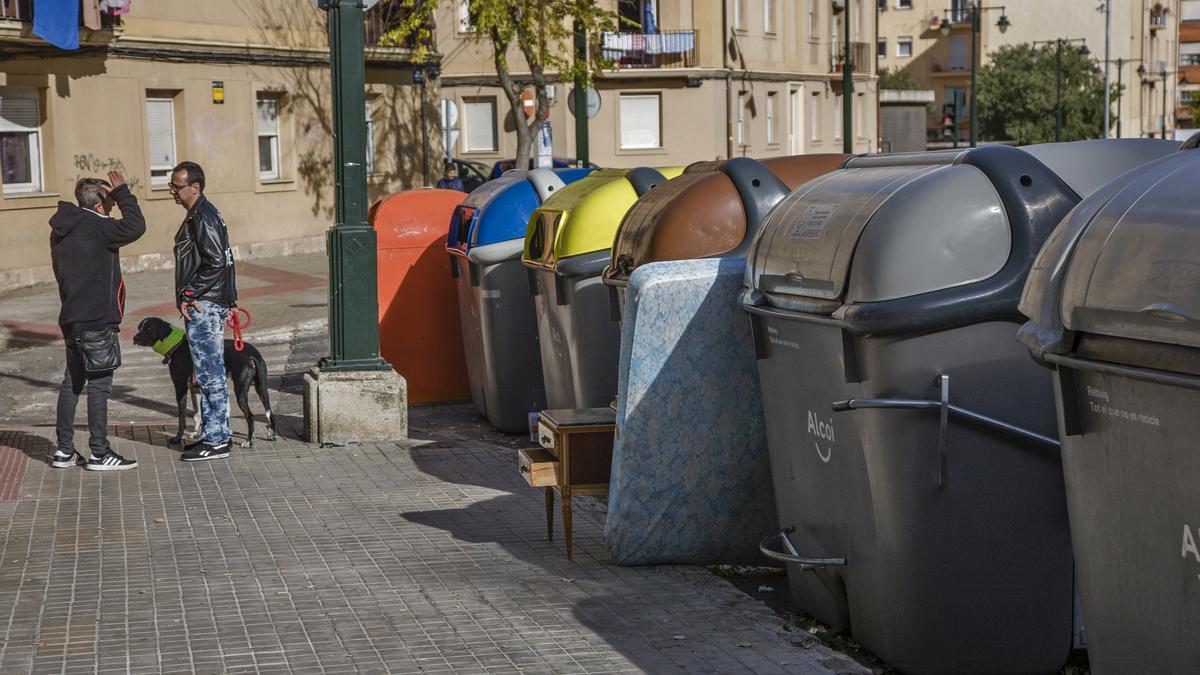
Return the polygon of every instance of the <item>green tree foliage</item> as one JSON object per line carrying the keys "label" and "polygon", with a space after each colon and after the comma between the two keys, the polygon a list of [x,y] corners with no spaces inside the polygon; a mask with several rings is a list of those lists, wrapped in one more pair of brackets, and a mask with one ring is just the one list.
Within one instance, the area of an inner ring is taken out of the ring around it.
{"label": "green tree foliage", "polygon": [[[1055,45],[1044,45],[1035,50],[1028,43],[1002,47],[991,54],[989,64],[979,69],[977,102],[980,136],[987,140],[1015,140],[1024,144],[1047,142],[1055,140],[1056,98],[1057,77]],[[1064,141],[1101,137],[1103,123],[1103,76],[1096,71],[1093,61],[1077,45],[1063,44],[1061,48],[1063,126],[1062,137]],[[1112,92],[1114,106],[1119,93],[1114,85]]]}
{"label": "green tree foliage", "polygon": [[912,76],[909,72],[898,67],[893,69],[885,67],[879,70],[879,77],[878,88],[881,90],[915,90],[919,88]]}
{"label": "green tree foliage", "polygon": [[[615,13],[600,8],[595,0],[469,0],[468,11],[474,31],[471,39],[489,47],[499,82],[516,123],[517,143],[516,166],[526,166],[532,154],[536,134],[548,117],[550,108],[547,86],[555,74],[561,82],[570,82],[578,78],[589,84],[591,72],[588,63],[576,63],[573,54],[573,31],[576,25],[588,34],[614,30],[617,22]],[[408,10],[405,21],[383,39],[380,44],[419,44],[417,58],[427,58],[433,41],[433,16],[438,6],[448,7],[456,17],[460,0],[393,0]],[[523,91],[532,86],[535,102],[533,117],[526,118],[520,98]],[[514,46],[523,59],[523,64],[511,65],[508,58]]]}

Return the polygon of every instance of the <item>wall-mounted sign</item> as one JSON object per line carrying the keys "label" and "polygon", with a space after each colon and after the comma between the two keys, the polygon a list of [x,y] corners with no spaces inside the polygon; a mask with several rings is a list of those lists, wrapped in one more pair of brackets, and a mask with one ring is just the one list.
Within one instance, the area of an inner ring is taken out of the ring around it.
{"label": "wall-mounted sign", "polygon": [[212,102],[215,104],[224,104],[225,100],[225,90],[223,81],[212,81]]}

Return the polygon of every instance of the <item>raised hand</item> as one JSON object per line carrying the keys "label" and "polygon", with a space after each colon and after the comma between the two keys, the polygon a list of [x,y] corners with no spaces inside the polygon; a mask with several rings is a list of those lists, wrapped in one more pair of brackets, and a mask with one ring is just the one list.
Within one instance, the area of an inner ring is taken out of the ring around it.
{"label": "raised hand", "polygon": [[122,185],[126,185],[127,183],[125,178],[119,171],[109,171],[107,175],[112,188],[114,189]]}

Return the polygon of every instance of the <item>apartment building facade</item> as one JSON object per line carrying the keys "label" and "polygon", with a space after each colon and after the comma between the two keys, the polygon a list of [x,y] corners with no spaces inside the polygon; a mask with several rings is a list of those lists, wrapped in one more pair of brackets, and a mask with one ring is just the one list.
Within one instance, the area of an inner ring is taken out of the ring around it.
{"label": "apartment building facade", "polygon": [[[80,49],[57,50],[32,34],[28,0],[4,0],[0,10],[0,179],[0,289],[50,280],[47,221],[59,200],[73,201],[74,183],[82,176],[102,176],[110,169],[125,173],[148,218],[148,234],[122,252],[132,268],[170,264],[173,235],[184,215],[167,190],[170,168],[183,159],[199,162],[207,172],[207,193],[229,222],[231,238],[241,258],[299,250],[323,250],[323,234],[333,219],[331,100],[325,15],[308,0],[206,0],[202,3],[133,2],[129,12],[117,17],[104,15],[100,27],[80,26]],[[410,50],[372,47],[367,50],[370,197],[421,184],[419,89],[413,85]],[[370,15],[366,29],[368,40],[385,30],[381,16]]]}
{"label": "apartment building facade", "polygon": [[[877,89],[870,44],[875,32],[873,0],[850,0],[854,87],[851,128],[843,130],[841,67],[844,0],[600,0],[605,7],[626,19],[618,31],[593,37],[591,48],[615,67],[594,74],[600,107],[589,123],[589,158],[596,165],[616,167],[680,165],[727,156],[764,157],[843,150],[843,132],[852,134],[856,153],[877,150]],[[476,41],[462,3],[443,3],[437,22],[437,48],[441,56],[442,107],[451,109],[444,138],[447,154],[486,163],[515,156],[516,139],[508,104],[497,85],[490,45]],[[574,117],[568,110],[571,83],[554,83],[550,119],[553,155],[576,158]],[[519,79],[523,61],[515,52],[509,60]],[[653,28],[646,25],[647,12],[654,17]]]}
{"label": "apartment building facade", "polygon": [[[1111,27],[1108,66],[1113,85],[1120,81],[1125,94],[1113,102],[1111,135],[1126,137],[1160,136],[1165,126],[1168,137],[1172,134],[1176,116],[1169,112],[1163,116],[1163,87],[1167,90],[1167,103],[1172,112],[1177,99],[1178,73],[1175,65],[1179,34],[1180,0],[1008,0],[981,4],[978,61],[981,66],[989,63],[989,55],[1002,46],[1068,39],[1085,44],[1101,73],[1105,66],[1105,3],[1111,3]],[[940,136],[943,105],[969,93],[971,69],[971,24],[972,0],[877,0],[879,33],[877,47],[880,68],[900,69],[911,75],[919,88],[934,90],[936,99],[929,118],[930,133]],[[967,137],[967,117],[963,114],[958,132],[961,138]],[[949,23],[949,31],[942,31],[943,23]]]}
{"label": "apartment building facade", "polygon": [[1176,115],[1177,124],[1176,137],[1185,139],[1200,130],[1200,121],[1197,117],[1200,112],[1200,0],[1180,0],[1179,50],[1178,66],[1180,91]]}

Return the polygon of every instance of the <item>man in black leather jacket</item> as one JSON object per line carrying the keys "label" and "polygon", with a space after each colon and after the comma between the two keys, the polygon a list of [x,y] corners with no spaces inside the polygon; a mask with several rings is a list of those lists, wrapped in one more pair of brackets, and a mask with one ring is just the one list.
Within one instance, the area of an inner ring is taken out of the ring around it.
{"label": "man in black leather jacket", "polygon": [[176,302],[185,320],[196,380],[201,390],[202,437],[199,441],[186,447],[182,456],[183,461],[199,461],[228,457],[230,449],[229,403],[224,360],[224,327],[229,314],[237,299],[234,262],[226,225],[218,210],[204,196],[205,179],[202,167],[192,162],[184,162],[175,167],[171,175],[170,190],[176,203],[187,209],[187,214],[175,236],[174,251],[176,266]]}

